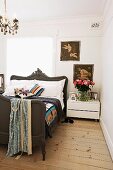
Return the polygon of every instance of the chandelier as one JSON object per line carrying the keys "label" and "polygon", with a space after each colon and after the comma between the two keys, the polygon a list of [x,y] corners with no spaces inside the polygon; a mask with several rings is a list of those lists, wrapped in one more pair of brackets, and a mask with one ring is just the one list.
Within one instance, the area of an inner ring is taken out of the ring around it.
{"label": "chandelier", "polygon": [[4,16],[0,16],[0,28],[1,32],[5,35],[8,33],[13,35],[16,34],[19,27],[19,25],[18,27],[19,22],[15,17],[11,22],[7,17],[6,2],[6,0],[4,0],[5,13]]}

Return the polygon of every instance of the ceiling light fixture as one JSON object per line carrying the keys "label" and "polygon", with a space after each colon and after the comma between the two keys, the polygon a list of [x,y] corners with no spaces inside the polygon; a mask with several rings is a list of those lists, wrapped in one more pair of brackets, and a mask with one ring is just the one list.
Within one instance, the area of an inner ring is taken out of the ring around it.
{"label": "ceiling light fixture", "polygon": [[0,28],[1,32],[5,35],[8,33],[13,35],[16,34],[19,27],[19,25],[18,27],[19,22],[15,17],[11,22],[7,17],[6,2],[6,0],[4,0],[4,5],[5,9],[4,13],[5,11],[4,16],[0,16]]}

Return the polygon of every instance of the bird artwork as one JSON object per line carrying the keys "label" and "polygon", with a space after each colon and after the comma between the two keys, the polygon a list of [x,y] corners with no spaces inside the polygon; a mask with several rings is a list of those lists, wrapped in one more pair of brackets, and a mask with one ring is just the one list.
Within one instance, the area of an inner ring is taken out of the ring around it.
{"label": "bird artwork", "polygon": [[78,41],[64,41],[66,42],[61,42],[61,58],[60,56],[61,61],[74,60],[75,60],[79,61],[80,59],[80,51],[79,46],[80,48],[80,42]]}
{"label": "bird artwork", "polygon": [[69,51],[67,52],[71,52],[72,48],[70,44],[66,45],[65,44],[62,48],[66,49],[67,50]]}
{"label": "bird artwork", "polygon": [[70,57],[73,57],[77,58],[77,53],[70,53]]}

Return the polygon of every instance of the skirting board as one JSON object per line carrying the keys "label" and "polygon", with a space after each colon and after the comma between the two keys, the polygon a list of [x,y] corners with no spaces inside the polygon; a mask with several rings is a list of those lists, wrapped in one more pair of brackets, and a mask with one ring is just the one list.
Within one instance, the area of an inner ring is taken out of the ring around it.
{"label": "skirting board", "polygon": [[113,142],[112,142],[106,127],[103,120],[102,119],[101,117],[100,119],[100,123],[104,136],[109,150],[112,160],[113,160]]}

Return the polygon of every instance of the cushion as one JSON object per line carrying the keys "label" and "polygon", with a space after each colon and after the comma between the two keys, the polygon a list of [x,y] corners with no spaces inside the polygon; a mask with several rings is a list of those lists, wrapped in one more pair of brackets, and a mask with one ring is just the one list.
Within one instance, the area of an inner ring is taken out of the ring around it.
{"label": "cushion", "polygon": [[3,93],[4,97],[5,95],[8,96],[14,96],[15,94],[14,88],[15,89],[20,89],[24,88],[25,90],[25,86],[21,85],[23,84],[18,85],[14,84],[16,85],[11,85],[9,84],[5,90],[5,92]]}
{"label": "cushion", "polygon": [[60,96],[62,92],[62,86],[52,85],[45,85],[44,88],[44,90],[42,94],[41,95],[41,96],[46,97],[53,97]]}
{"label": "cushion", "polygon": [[[24,88],[24,90],[28,90],[33,92],[32,94],[34,93],[34,94],[39,96],[40,95],[44,97],[52,97],[61,96],[63,91],[65,80],[65,79],[58,81],[49,81],[33,80],[11,80],[10,83],[5,90],[4,94],[2,95],[12,96],[16,95],[14,93],[14,89],[18,88],[21,89],[19,88]],[[31,90],[34,90],[34,92],[33,91]],[[37,89],[34,89],[35,88]]]}
{"label": "cushion", "polygon": [[37,82],[37,84],[42,85],[53,85],[62,86],[62,90],[64,88],[65,80],[64,78],[63,80],[57,81],[48,81],[36,80]]}
{"label": "cushion", "polygon": [[24,89],[31,89],[33,86],[34,85],[36,84],[36,80],[11,80],[10,83],[10,85],[16,86],[19,87],[17,86],[22,86],[26,88]]}
{"label": "cushion", "polygon": [[44,90],[45,89],[37,84],[35,84],[30,91],[31,93],[37,96],[40,96],[41,94]]}
{"label": "cushion", "polygon": [[63,91],[65,80],[66,79],[59,81],[43,81],[37,80],[37,82],[39,85],[44,87],[44,91],[41,95],[41,96],[46,97],[52,97],[61,96]]}
{"label": "cushion", "polygon": [[6,88],[4,94],[3,92],[4,97],[5,95],[8,96],[14,96],[15,94],[14,89],[19,89],[23,88],[26,92],[26,90],[30,90],[36,83],[36,80],[10,80],[10,81]]}

